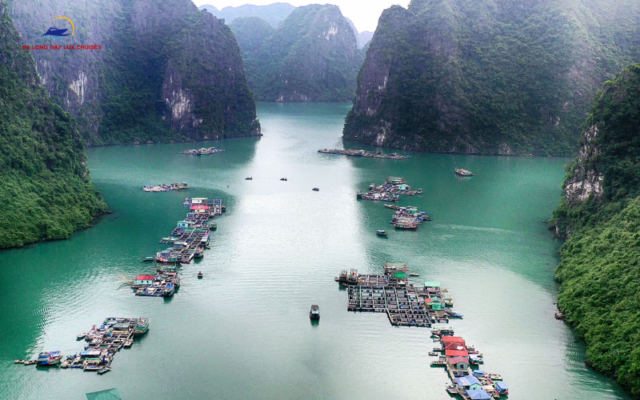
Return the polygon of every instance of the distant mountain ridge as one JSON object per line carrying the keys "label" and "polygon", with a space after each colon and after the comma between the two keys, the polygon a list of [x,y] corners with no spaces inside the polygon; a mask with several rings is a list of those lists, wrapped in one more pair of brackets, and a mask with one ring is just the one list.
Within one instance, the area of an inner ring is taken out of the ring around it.
{"label": "distant mountain ridge", "polygon": [[262,19],[257,17],[239,18],[234,20],[231,26],[240,46],[249,84],[257,100],[284,102],[338,101],[351,101],[354,95],[357,72],[362,62],[363,54],[358,48],[356,36],[349,22],[342,14],[337,6],[329,5],[311,5],[297,8],[275,29]]}
{"label": "distant mountain ridge", "polygon": [[211,13],[218,18],[224,19],[227,25],[230,25],[235,19],[245,17],[257,17],[261,18],[271,25],[273,28],[277,28],[279,23],[288,17],[296,7],[287,3],[276,3],[268,5],[260,6],[248,4],[236,7],[227,6],[220,10],[211,5],[204,5],[199,7],[200,10],[205,10]]}

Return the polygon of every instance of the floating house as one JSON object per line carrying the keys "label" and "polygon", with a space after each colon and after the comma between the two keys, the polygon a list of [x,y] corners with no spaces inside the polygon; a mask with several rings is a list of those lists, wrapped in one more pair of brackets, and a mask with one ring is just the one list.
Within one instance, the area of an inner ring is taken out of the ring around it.
{"label": "floating house", "polygon": [[401,177],[388,177],[387,179],[387,183],[389,184],[398,185],[405,184],[405,179]]}
{"label": "floating house", "polygon": [[445,350],[466,350],[465,342],[463,338],[455,336],[443,336],[441,339],[442,342]]}
{"label": "floating house", "polygon": [[498,393],[501,394],[508,395],[508,386],[503,382],[496,382],[495,384],[495,388]]}
{"label": "floating house", "polygon": [[444,304],[441,298],[437,296],[432,296],[430,297],[431,301],[429,304],[430,304],[430,308],[433,310],[440,311],[444,309]]}
{"label": "floating house", "polygon": [[492,399],[491,395],[489,395],[489,393],[482,389],[474,389],[470,390],[466,390],[467,396],[472,400],[488,400]]}
{"label": "floating house", "polygon": [[445,350],[445,355],[448,357],[467,357],[467,359],[469,355],[468,351],[464,350]]}
{"label": "floating house", "polygon": [[134,285],[138,286],[151,285],[154,283],[155,277],[152,275],[139,275],[134,279],[133,284]]}
{"label": "floating house", "polygon": [[460,377],[456,378],[455,379],[456,384],[461,387],[468,391],[473,390],[482,390],[481,388],[482,386],[480,382],[476,377],[467,375],[467,376]]}
{"label": "floating house", "polygon": [[465,357],[462,357],[459,356],[455,357],[450,357],[447,362],[451,366],[457,370],[466,371],[469,367],[469,359]]}

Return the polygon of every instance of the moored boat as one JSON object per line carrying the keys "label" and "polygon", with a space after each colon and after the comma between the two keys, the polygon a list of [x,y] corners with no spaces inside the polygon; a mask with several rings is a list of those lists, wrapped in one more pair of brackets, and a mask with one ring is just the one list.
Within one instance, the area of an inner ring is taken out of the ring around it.
{"label": "moored boat", "polygon": [[197,275],[198,279],[199,279],[203,278],[203,274],[202,271],[199,271]]}
{"label": "moored boat", "polygon": [[37,362],[37,366],[51,366],[60,364],[61,360],[62,360],[63,356],[59,351],[54,351],[52,352],[43,352],[38,355]]}
{"label": "moored boat", "polygon": [[317,188],[314,188],[311,190],[315,191],[319,191],[321,189]]}
{"label": "moored boat", "polygon": [[502,381],[503,379],[503,377],[499,374],[495,374],[489,373],[491,374],[486,374],[487,377],[492,380],[498,381]]}
{"label": "moored boat", "polygon": [[111,369],[109,367],[105,367],[103,368],[98,370],[97,372],[100,376],[101,375],[105,373],[110,371]]}
{"label": "moored boat", "polygon": [[319,306],[317,305],[312,305],[310,311],[309,315],[310,319],[314,319],[316,320],[320,319],[320,315]]}
{"label": "moored boat", "polygon": [[383,237],[387,237],[388,235],[386,231],[384,230],[377,230],[376,235],[377,233],[377,236]]}
{"label": "moored boat", "polygon": [[143,262],[151,262],[155,261],[155,257],[145,257],[143,260]]}
{"label": "moored boat", "polygon": [[87,334],[86,333],[82,333],[77,335],[77,340],[81,340],[85,338]]}
{"label": "moored boat", "polygon": [[148,332],[149,326],[149,322],[148,318],[140,318],[137,322],[135,326],[134,333],[135,336],[139,336],[143,335]]}

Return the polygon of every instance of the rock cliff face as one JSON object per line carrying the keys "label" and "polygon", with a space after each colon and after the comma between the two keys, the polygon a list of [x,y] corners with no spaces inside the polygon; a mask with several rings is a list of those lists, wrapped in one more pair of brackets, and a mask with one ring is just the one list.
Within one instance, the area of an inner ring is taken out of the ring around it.
{"label": "rock cliff face", "polygon": [[[261,132],[256,119],[255,104],[247,85],[242,62],[234,36],[227,26],[210,14],[201,12],[188,0],[114,0],[79,0],[71,3],[55,0],[43,4],[34,0],[12,1],[11,12],[25,44],[63,44],[67,45],[100,44],[103,50],[80,50],[32,51],[40,76],[52,98],[77,118],[81,132],[91,145],[155,141],[165,141],[187,137],[193,139],[255,135]],[[65,21],[50,22],[61,14],[75,22],[75,36],[62,42],[40,38],[48,27]]]}
{"label": "rock cliff face", "polygon": [[407,10],[396,5],[383,13],[359,75],[355,104],[345,123],[344,139],[371,144],[422,151],[483,154],[503,154],[567,155],[574,152],[581,127],[599,86],[638,56],[637,45],[640,38],[638,27],[640,6],[637,2],[594,0],[481,0],[472,2],[461,0],[412,0]]}
{"label": "rock cliff face", "polygon": [[348,101],[352,100],[355,89],[357,71],[362,61],[362,53],[358,50],[356,36],[348,21],[342,15],[338,7],[330,5],[311,5],[297,8],[269,35],[265,36],[269,31],[267,23],[258,18],[236,19],[231,25],[241,47],[251,89],[258,100],[284,102],[339,101]]}
{"label": "rock cliff face", "polygon": [[[84,143],[72,118],[49,98],[36,71],[34,61],[29,52],[21,49],[21,38],[10,18],[5,0],[0,0],[0,173],[2,183],[0,187],[0,248],[16,247],[41,240],[68,238],[75,230],[89,226],[93,217],[107,208],[91,185],[87,167]],[[84,82],[81,76],[75,86],[79,96],[83,95]]]}
{"label": "rock cliff face", "polygon": [[637,345],[640,335],[640,241],[640,64],[627,67],[613,82],[607,82],[595,102],[583,133],[580,153],[568,172],[564,187],[564,197],[559,207],[555,210],[552,222],[557,234],[568,239],[561,250],[561,262],[555,275],[560,284],[558,307],[587,344],[587,363],[595,369],[615,378],[636,398],[640,398],[640,352]]}

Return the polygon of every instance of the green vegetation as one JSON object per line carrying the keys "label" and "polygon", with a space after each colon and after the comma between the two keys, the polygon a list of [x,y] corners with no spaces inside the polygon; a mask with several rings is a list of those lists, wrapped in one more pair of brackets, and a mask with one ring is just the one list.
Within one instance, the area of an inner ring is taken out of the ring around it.
{"label": "green vegetation", "polygon": [[50,100],[43,87],[39,85],[34,62],[29,52],[21,50],[20,38],[6,10],[5,0],[0,0],[0,173],[2,180],[0,187],[0,248],[15,247],[45,239],[67,239],[75,230],[89,226],[93,217],[107,208],[91,185],[85,158],[84,144],[77,131],[75,123],[70,116]]}
{"label": "green vegetation", "polygon": [[[640,398],[640,278],[640,65],[632,65],[621,73],[615,81],[606,83],[592,110],[583,139],[581,155],[570,168],[565,185],[565,197],[556,211],[552,221],[558,233],[564,236],[570,235],[562,250],[562,259],[556,276],[561,285],[558,301],[559,307],[587,343],[587,362],[601,372],[613,376],[636,397]],[[589,197],[583,201],[577,196],[585,194],[571,189],[586,182],[592,186],[595,177],[602,177],[600,189],[588,191]]]}
{"label": "green vegetation", "polygon": [[354,97],[357,71],[362,62],[362,54],[357,48],[356,36],[349,23],[342,15],[338,7],[331,5],[310,5],[296,8],[274,31],[265,20],[256,17],[236,19],[231,25],[241,49],[249,84],[257,100],[292,102],[321,101],[350,101]]}
{"label": "green vegetation", "polygon": [[626,0],[610,1],[601,0],[579,1],[527,1],[523,0],[473,1],[413,0],[407,10],[396,6],[384,12],[358,79],[358,90],[354,108],[347,118],[344,133],[346,139],[402,148],[436,152],[455,152],[497,154],[567,155],[575,152],[581,127],[599,85],[632,61],[640,35],[638,27],[640,6]]}
{"label": "green vegetation", "polygon": [[76,35],[65,44],[101,44],[101,51],[32,51],[44,83],[53,100],[78,119],[79,130],[90,145],[102,145],[128,143],[163,142],[174,140],[194,140],[256,135],[261,132],[256,116],[255,103],[246,81],[241,57],[234,35],[226,25],[208,13],[199,11],[190,0],[122,0],[110,1],[80,0],[70,3],[63,0],[51,0],[45,9],[28,2],[12,2],[11,12],[25,43],[46,43],[40,36],[51,11],[67,16],[76,22]]}

